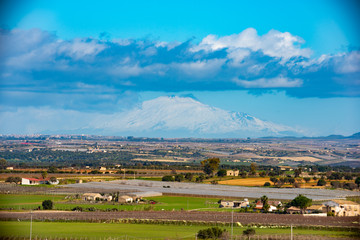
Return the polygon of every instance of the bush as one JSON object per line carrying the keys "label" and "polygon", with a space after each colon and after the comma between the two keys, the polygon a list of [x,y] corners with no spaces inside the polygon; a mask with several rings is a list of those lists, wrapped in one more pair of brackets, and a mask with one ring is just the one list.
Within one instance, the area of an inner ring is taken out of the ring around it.
{"label": "bush", "polygon": [[357,185],[354,183],[345,183],[343,186],[344,189],[353,190],[357,188]]}
{"label": "bush", "polygon": [[178,175],[175,175],[175,181],[180,182],[182,182],[184,179],[184,175],[180,174],[176,174]]}
{"label": "bush", "polygon": [[223,235],[226,231],[225,229],[221,229],[218,227],[211,227],[213,228],[209,228],[201,230],[197,233],[197,237],[200,239],[216,239],[222,237]]}
{"label": "bush", "polygon": [[251,228],[249,228],[243,231],[243,235],[245,235],[249,237],[250,237],[250,236],[255,234],[255,230]]}
{"label": "bush", "polygon": [[325,186],[326,185],[326,181],[323,179],[319,179],[317,183],[317,186]]}
{"label": "bush", "polygon": [[270,182],[265,182],[264,185],[266,187],[271,186]]}
{"label": "bush", "polygon": [[331,212],[327,212],[327,216],[335,216],[335,213],[330,211]]}
{"label": "bush", "polygon": [[224,169],[222,169],[218,171],[217,174],[218,177],[223,177],[227,175],[227,171]]}
{"label": "bush", "polygon": [[42,206],[44,210],[49,210],[53,209],[53,202],[50,200],[45,200],[42,202]]}
{"label": "bush", "polygon": [[83,210],[83,208],[79,206],[77,206],[73,208],[72,211],[77,211],[82,212]]}
{"label": "bush", "polygon": [[167,182],[171,181],[170,182],[174,181],[174,180],[173,176],[169,175],[165,176],[163,176],[162,179],[162,181],[169,181]]}

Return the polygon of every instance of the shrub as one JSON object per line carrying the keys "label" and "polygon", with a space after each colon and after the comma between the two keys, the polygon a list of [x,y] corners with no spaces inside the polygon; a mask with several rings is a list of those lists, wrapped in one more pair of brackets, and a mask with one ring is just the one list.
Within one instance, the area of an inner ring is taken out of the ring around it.
{"label": "shrub", "polygon": [[226,176],[227,175],[227,171],[224,169],[222,169],[217,172],[217,176],[222,177]]}
{"label": "shrub", "polygon": [[243,235],[245,235],[249,237],[250,239],[250,236],[255,234],[255,230],[251,228],[249,228],[243,231]]}
{"label": "shrub", "polygon": [[304,179],[307,184],[311,179],[310,177],[305,177]]}
{"label": "shrub", "polygon": [[264,185],[266,187],[271,186],[270,182],[265,182]]}
{"label": "shrub", "polygon": [[331,186],[334,188],[341,188],[342,186],[343,185],[339,182],[341,181],[331,181]]}
{"label": "shrub", "polygon": [[72,211],[77,211],[82,212],[83,210],[83,208],[79,206],[77,206],[73,208]]}
{"label": "shrub", "polygon": [[169,175],[165,176],[163,176],[162,179],[162,181],[172,181],[170,182],[174,181],[174,180],[173,176]]}
{"label": "shrub", "polygon": [[50,200],[45,200],[42,202],[42,206],[44,210],[49,210],[53,209],[53,202]]}
{"label": "shrub", "polygon": [[326,185],[326,181],[323,179],[319,179],[317,183],[317,186],[325,186]]}
{"label": "shrub", "polygon": [[182,182],[184,179],[184,175],[180,174],[176,174],[178,175],[175,175],[175,181],[180,182]]}
{"label": "shrub", "polygon": [[330,211],[331,212],[327,212],[327,216],[335,216],[335,213]]}
{"label": "shrub", "polygon": [[353,190],[357,188],[357,185],[354,183],[345,183],[343,186],[344,189]]}
{"label": "shrub", "polygon": [[223,235],[226,231],[225,229],[221,229],[218,227],[214,227],[210,228],[204,229],[198,231],[197,236],[200,239],[216,239],[222,237]]}

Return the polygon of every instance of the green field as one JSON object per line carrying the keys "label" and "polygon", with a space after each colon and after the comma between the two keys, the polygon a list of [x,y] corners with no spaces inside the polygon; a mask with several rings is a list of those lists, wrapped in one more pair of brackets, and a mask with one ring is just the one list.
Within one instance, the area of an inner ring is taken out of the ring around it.
{"label": "green field", "polygon": [[123,204],[123,205],[114,202],[106,203],[95,203],[93,204],[87,203],[81,200],[75,200],[69,201],[65,199],[66,195],[27,195],[5,194],[0,194],[0,209],[27,210],[34,209],[41,205],[42,201],[49,199],[53,201],[55,210],[70,210],[77,206],[84,208],[82,209],[93,207],[100,210],[112,209],[132,211],[145,210],[182,210],[180,209],[189,210],[197,209],[202,210],[208,209],[209,210],[219,210],[217,202],[220,199],[208,198],[163,196],[159,197],[144,198],[147,200],[152,200],[156,201],[156,204]]}
{"label": "green field", "polygon": [[[195,239],[195,234],[201,229],[208,228],[204,226],[189,226],[165,225],[143,224],[106,223],[94,223],[72,222],[33,222],[32,231],[32,237],[51,238],[86,238],[90,239],[119,238],[126,236],[131,239],[131,237],[142,238],[160,239],[169,238]],[[0,238],[5,237],[28,237],[30,230],[30,222],[19,222],[15,221],[5,222],[0,222]],[[293,229],[294,235],[304,235],[342,237],[355,237],[355,232],[320,230],[297,229]],[[290,235],[290,229],[288,228],[277,229],[263,228],[256,229],[256,234],[261,235]],[[241,235],[244,229],[246,228],[234,226],[234,235]],[[232,228],[226,227],[227,231],[230,233]]]}

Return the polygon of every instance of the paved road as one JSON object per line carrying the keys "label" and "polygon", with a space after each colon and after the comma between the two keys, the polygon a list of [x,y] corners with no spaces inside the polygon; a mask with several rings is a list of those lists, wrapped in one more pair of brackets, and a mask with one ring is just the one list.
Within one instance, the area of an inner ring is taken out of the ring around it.
{"label": "paved road", "polygon": [[[115,180],[117,181],[101,182],[91,182],[87,183],[66,185],[65,187],[83,189],[83,188],[92,189],[100,189],[118,191],[125,191],[123,190],[138,192],[146,192],[151,191],[174,194],[208,195],[209,196],[247,198],[259,198],[264,195],[268,196],[271,199],[291,200],[299,194],[302,194],[314,200],[326,200],[344,198],[347,196],[360,196],[360,192],[349,191],[345,190],[310,189],[292,188],[271,188],[249,187],[204,184],[194,183],[165,182],[157,181],[130,180]],[[164,188],[164,186],[169,186],[169,188]]]}

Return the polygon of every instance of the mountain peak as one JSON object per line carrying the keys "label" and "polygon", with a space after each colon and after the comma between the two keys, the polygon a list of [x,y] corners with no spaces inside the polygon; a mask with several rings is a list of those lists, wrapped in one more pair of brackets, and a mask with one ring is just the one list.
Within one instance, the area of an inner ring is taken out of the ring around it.
{"label": "mountain peak", "polygon": [[254,137],[294,135],[299,136],[299,132],[290,127],[261,120],[257,118],[241,112],[231,112],[204,104],[197,100],[189,96],[162,96],[151,100],[145,101],[138,107],[125,112],[114,114],[109,121],[104,118],[102,126],[97,125],[98,130],[106,134],[133,135],[137,136],[162,137]]}

